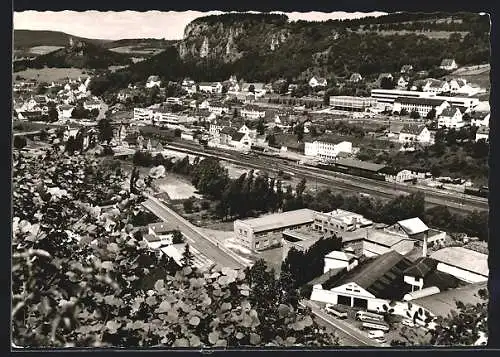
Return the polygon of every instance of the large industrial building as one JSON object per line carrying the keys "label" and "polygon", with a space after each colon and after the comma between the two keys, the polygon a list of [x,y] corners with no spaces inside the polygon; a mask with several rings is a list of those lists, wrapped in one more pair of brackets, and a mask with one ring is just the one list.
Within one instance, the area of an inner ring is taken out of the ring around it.
{"label": "large industrial building", "polygon": [[376,104],[378,102],[374,98],[366,97],[344,96],[330,96],[330,105],[335,109],[350,111],[364,111],[368,108]]}
{"label": "large industrial building", "polygon": [[286,229],[292,229],[312,225],[314,221],[315,211],[308,209],[297,210],[274,214],[267,215],[257,218],[242,220],[236,220],[234,223],[234,230],[236,238],[243,246],[255,251],[263,250],[281,244],[281,235],[274,234],[283,231]]}
{"label": "large industrial building", "polygon": [[387,106],[392,106],[398,98],[430,99],[445,101],[450,105],[471,109],[480,103],[478,98],[451,96],[440,96],[430,92],[424,92],[403,90],[391,89],[371,89],[371,97],[376,100],[377,103]]}

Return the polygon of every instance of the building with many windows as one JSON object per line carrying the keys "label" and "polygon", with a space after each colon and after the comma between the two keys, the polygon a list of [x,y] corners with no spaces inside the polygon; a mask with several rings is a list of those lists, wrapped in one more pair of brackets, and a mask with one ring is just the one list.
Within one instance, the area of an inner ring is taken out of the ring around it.
{"label": "building with many windows", "polygon": [[394,101],[393,112],[400,113],[403,109],[410,113],[414,111],[418,113],[420,117],[426,117],[429,112],[433,109],[435,110],[437,116],[441,115],[442,111],[450,105],[446,100],[429,97],[428,98],[422,97],[413,98],[411,97],[399,97]]}
{"label": "building with many windows", "polygon": [[372,98],[368,97],[344,96],[331,96],[329,101],[330,105],[335,109],[351,111],[364,111],[368,108],[376,104],[376,100]]}
{"label": "building with many windows", "polygon": [[348,153],[352,153],[352,143],[347,141],[337,142],[331,142],[327,139],[320,140],[316,140],[313,142],[305,142],[304,151],[305,156],[311,156],[327,160],[332,160],[336,158],[340,152]]}
{"label": "building with many windows", "polygon": [[236,220],[234,223],[234,231],[236,238],[243,246],[256,251],[263,250],[281,244],[281,236],[276,234],[288,229],[292,229],[312,225],[314,220],[315,211],[308,209],[297,210],[267,215],[257,218],[242,220]]}

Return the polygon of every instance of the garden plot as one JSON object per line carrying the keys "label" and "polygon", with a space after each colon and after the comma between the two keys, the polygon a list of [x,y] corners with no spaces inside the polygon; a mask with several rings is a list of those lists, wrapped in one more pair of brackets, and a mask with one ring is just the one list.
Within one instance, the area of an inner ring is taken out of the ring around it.
{"label": "garden plot", "polygon": [[197,198],[201,198],[202,196],[196,193],[195,187],[191,184],[185,181],[175,177],[170,176],[156,180],[156,185],[161,192],[165,192],[171,200],[182,200],[187,199],[193,196]]}

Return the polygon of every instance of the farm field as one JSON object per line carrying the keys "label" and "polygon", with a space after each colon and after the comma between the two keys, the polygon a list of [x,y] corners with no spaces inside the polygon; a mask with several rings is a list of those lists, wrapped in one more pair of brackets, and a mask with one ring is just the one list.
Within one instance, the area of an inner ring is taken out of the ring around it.
{"label": "farm field", "polygon": [[14,79],[18,76],[27,79],[35,79],[38,81],[50,83],[50,82],[63,80],[68,78],[74,79],[78,79],[78,77],[84,77],[90,74],[86,71],[81,69],[75,68],[54,68],[32,69],[31,68],[23,71],[15,72],[14,75]]}
{"label": "farm field", "polygon": [[36,55],[42,55],[47,54],[51,52],[53,52],[61,48],[64,48],[61,46],[36,46],[29,49],[29,52]]}
{"label": "farm field", "polygon": [[110,50],[114,52],[126,54],[138,54],[152,56],[157,54],[163,51],[163,49],[153,48],[142,48],[135,46],[123,46],[121,47],[111,48]]}

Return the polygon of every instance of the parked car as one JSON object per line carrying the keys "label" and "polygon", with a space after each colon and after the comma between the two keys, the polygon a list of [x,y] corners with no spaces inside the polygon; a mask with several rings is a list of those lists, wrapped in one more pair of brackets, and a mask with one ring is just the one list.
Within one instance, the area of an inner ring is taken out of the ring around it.
{"label": "parked car", "polygon": [[387,339],[384,337],[378,337],[380,338],[375,338],[374,340],[382,344],[387,343]]}
{"label": "parked car", "polygon": [[414,322],[408,319],[403,319],[401,323],[406,326],[411,327],[415,327],[415,326]]}
{"label": "parked car", "polygon": [[373,331],[369,331],[369,338],[374,339],[383,338],[385,335],[384,331],[380,330],[371,330]]}

